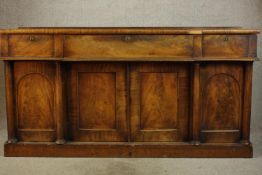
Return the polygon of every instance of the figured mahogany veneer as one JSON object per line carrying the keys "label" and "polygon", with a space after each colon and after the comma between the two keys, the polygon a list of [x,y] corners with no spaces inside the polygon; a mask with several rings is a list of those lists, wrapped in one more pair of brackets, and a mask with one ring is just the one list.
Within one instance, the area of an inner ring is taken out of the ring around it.
{"label": "figured mahogany veneer", "polygon": [[250,142],[250,122],[252,75],[252,63],[256,59],[257,45],[257,35],[260,31],[238,28],[227,28],[218,27],[214,28],[25,28],[0,30],[0,57],[5,63],[6,103],[8,130],[8,140],[5,145],[5,156],[48,156],[71,157],[252,157],[252,146]]}

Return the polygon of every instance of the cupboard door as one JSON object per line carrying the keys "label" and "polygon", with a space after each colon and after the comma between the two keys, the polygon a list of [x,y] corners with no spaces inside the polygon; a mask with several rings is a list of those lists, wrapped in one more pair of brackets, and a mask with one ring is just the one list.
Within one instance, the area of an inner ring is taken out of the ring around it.
{"label": "cupboard door", "polygon": [[71,136],[73,141],[127,141],[126,106],[126,78],[125,65],[116,63],[111,64],[97,63],[72,63],[69,78],[69,104],[70,126]]}
{"label": "cupboard door", "polygon": [[140,63],[131,65],[131,133],[131,137],[133,141],[145,142],[174,141],[185,141],[188,139],[189,129],[189,86],[189,69],[188,64],[158,63]]}
{"label": "cupboard door", "polygon": [[244,71],[243,70],[243,64],[239,63],[202,63],[200,72],[201,96],[201,116],[202,120],[201,129],[201,142],[217,143],[222,142],[222,143],[227,142],[239,142],[241,134],[240,130],[242,114],[242,98],[243,94],[242,92]]}
{"label": "cupboard door", "polygon": [[34,142],[55,141],[56,137],[56,125],[54,113],[54,93],[55,71],[55,64],[47,62],[32,62],[21,61],[17,62],[14,62],[14,78],[16,102],[16,118],[17,132],[18,140],[21,141],[30,142],[30,141]]}

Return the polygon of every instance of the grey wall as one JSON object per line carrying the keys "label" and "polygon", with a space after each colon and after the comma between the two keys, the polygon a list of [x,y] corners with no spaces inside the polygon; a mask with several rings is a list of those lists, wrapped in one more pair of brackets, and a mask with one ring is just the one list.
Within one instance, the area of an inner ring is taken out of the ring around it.
{"label": "grey wall", "polygon": [[[262,29],[262,0],[0,0],[0,28],[8,28],[22,26],[241,26],[249,28],[255,28]],[[262,134],[261,136],[262,128],[262,62],[256,62],[254,66],[253,96],[252,117],[252,137],[254,141],[255,149],[255,156],[262,156]],[[3,74],[3,66],[1,62],[0,67],[0,103],[1,131],[0,136],[2,141],[6,139],[6,134],[4,129],[5,125],[5,112]],[[258,55],[262,59],[262,34],[259,38]]]}

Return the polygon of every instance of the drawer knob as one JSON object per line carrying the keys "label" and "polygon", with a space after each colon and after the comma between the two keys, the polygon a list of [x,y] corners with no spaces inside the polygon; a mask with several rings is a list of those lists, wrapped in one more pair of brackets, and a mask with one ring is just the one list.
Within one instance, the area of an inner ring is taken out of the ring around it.
{"label": "drawer knob", "polygon": [[229,40],[228,36],[225,36],[224,40],[225,42]]}
{"label": "drawer knob", "polygon": [[29,36],[29,40],[31,41],[35,41],[36,40],[35,36]]}
{"label": "drawer knob", "polygon": [[131,36],[125,36],[124,39],[126,41],[130,41],[131,40]]}

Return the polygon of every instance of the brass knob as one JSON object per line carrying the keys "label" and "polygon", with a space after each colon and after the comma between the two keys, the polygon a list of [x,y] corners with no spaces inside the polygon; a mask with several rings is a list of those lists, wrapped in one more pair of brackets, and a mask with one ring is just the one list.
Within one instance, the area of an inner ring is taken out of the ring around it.
{"label": "brass knob", "polygon": [[131,40],[131,36],[125,36],[124,39],[126,41],[130,41]]}
{"label": "brass knob", "polygon": [[225,36],[224,40],[225,42],[229,40],[228,36]]}
{"label": "brass knob", "polygon": [[29,40],[31,41],[35,41],[36,40],[35,36],[29,36]]}

